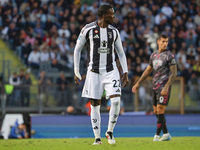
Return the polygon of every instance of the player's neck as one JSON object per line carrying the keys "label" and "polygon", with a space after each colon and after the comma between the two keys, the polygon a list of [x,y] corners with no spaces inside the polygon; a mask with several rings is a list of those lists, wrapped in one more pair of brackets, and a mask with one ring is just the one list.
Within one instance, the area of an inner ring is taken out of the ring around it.
{"label": "player's neck", "polygon": [[165,51],[167,49],[160,49],[158,50],[160,54],[161,53]]}
{"label": "player's neck", "polygon": [[101,20],[98,20],[97,25],[101,28],[107,28],[108,26],[108,25],[105,21]]}

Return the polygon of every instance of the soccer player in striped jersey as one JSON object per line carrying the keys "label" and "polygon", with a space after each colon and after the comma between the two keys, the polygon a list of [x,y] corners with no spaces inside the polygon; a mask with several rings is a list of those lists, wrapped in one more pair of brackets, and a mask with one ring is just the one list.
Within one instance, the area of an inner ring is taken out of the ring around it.
{"label": "soccer player in striped jersey", "polygon": [[[157,118],[157,131],[154,137],[153,141],[164,141],[171,140],[171,137],[167,130],[166,121],[164,114],[165,113],[165,109],[169,101],[170,94],[171,90],[171,85],[177,74],[177,70],[176,61],[174,55],[168,50],[167,49],[168,42],[168,38],[165,34],[161,34],[157,41],[158,47],[158,51],[155,52],[151,54],[149,64],[148,66],[138,81],[132,88],[132,92],[136,93],[141,83],[148,77],[150,73],[154,70],[153,83],[153,103],[154,113],[156,114]],[[160,138],[160,134],[162,128],[163,134],[162,138]]]}
{"label": "soccer player in striped jersey", "polygon": [[[109,112],[109,117],[108,128],[105,134],[108,140],[108,144],[115,144],[116,142],[113,135],[113,130],[117,121],[120,109],[121,83],[124,88],[128,82],[128,75],[127,62],[124,51],[122,45],[120,35],[117,29],[109,24],[113,24],[115,19],[114,10],[110,5],[101,5],[98,10],[98,20],[87,25],[83,27],[77,41],[74,52],[74,61],[75,83],[79,84],[82,78],[79,72],[80,55],[83,47],[86,42],[89,46],[89,63],[87,71],[86,79],[82,93],[82,97],[86,97],[90,99],[91,105],[91,122],[93,130],[95,137],[95,141],[92,145],[97,145],[101,144],[100,127],[101,120],[100,115],[100,111],[101,97],[105,89],[106,93],[106,96],[110,98],[111,102],[111,108]],[[115,56],[114,50],[116,50],[123,70],[123,74],[122,81],[120,79],[120,75],[116,65]]]}

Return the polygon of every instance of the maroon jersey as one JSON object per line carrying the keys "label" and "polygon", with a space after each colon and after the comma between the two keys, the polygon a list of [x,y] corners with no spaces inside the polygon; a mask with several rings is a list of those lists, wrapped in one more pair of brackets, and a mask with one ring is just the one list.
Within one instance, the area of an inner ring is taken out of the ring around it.
{"label": "maroon jersey", "polygon": [[176,61],[174,55],[168,50],[166,50],[160,53],[157,51],[151,54],[149,62],[149,65],[153,67],[154,74],[153,77],[153,90],[162,90],[162,89],[165,85],[169,78],[170,74],[170,66],[172,65],[176,65]]}

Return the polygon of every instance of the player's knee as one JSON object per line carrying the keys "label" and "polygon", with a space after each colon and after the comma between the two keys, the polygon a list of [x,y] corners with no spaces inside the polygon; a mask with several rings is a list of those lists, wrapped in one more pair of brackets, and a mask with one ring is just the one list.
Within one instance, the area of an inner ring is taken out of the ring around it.
{"label": "player's knee", "polygon": [[102,101],[94,99],[90,99],[91,105],[94,106],[98,106],[102,103],[100,102]]}
{"label": "player's knee", "polygon": [[158,106],[157,109],[157,114],[163,114],[164,112],[164,108],[162,106]]}
{"label": "player's knee", "polygon": [[111,98],[111,105],[116,106],[120,106],[120,97],[115,97]]}

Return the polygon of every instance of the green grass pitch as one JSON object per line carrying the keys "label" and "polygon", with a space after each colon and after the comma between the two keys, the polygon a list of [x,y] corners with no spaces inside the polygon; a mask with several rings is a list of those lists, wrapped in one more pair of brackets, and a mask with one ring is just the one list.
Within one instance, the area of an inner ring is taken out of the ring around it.
{"label": "green grass pitch", "polygon": [[67,139],[33,139],[13,140],[0,140],[0,150],[107,150],[111,149],[116,150],[200,150],[200,137],[172,137],[172,140],[170,141],[153,142],[153,137],[151,138],[142,138],[138,137],[140,138],[115,138],[116,140],[116,144],[114,145],[109,145],[106,138],[102,138],[102,145],[90,145],[94,142],[94,138],[89,138]]}

